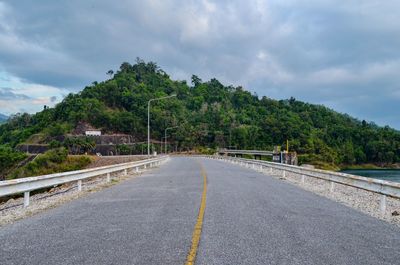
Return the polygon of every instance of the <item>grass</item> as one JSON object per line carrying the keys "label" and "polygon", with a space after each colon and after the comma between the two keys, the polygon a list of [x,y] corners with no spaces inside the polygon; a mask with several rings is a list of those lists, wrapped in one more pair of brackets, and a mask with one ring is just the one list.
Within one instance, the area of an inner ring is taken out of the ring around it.
{"label": "grass", "polygon": [[355,170],[362,169],[367,169],[365,170],[374,169],[383,169],[383,168],[378,166],[374,164],[359,164],[355,165],[341,165],[341,170],[348,170],[357,169]]}
{"label": "grass", "polygon": [[370,170],[391,169],[399,169],[399,165],[397,164],[392,164],[378,165],[369,163],[363,164],[351,164],[353,165],[344,164],[338,165],[320,161],[314,161],[309,163],[305,163],[305,164],[309,164],[315,166],[315,168],[320,169],[333,171],[350,170]]}
{"label": "grass", "polygon": [[46,139],[46,135],[42,133],[36,133],[38,134],[34,134],[29,137],[25,142],[25,144],[38,144],[44,142]]}
{"label": "grass", "polygon": [[304,164],[309,164],[314,166],[315,168],[325,170],[334,171],[338,171],[342,169],[336,165],[327,162],[319,161],[312,161],[314,162],[306,163]]}
{"label": "grass", "polygon": [[7,175],[8,171],[12,169],[15,166],[22,161],[27,158],[27,155],[24,153],[16,151],[10,147],[8,146],[0,145],[0,181],[2,178],[2,176]]}
{"label": "grass", "polygon": [[93,160],[88,156],[68,156],[67,151],[63,148],[57,148],[40,155],[35,159],[26,165],[22,167],[17,169],[6,177],[9,179],[22,178],[26,177],[42,175],[57,173],[82,169],[89,165]]}
{"label": "grass", "polygon": [[374,170],[391,169],[399,169],[399,164],[385,164],[381,165],[371,164],[359,164],[355,165],[341,165],[341,170]]}

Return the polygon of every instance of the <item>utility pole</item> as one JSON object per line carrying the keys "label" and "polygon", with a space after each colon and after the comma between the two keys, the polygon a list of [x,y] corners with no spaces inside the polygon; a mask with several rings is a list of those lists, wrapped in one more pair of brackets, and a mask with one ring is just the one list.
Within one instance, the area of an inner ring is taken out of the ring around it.
{"label": "utility pole", "polygon": [[167,153],[167,131],[173,129],[177,128],[180,126],[176,126],[172,127],[169,127],[165,129],[164,140],[165,140],[164,151],[166,155]]}
{"label": "utility pole", "polygon": [[147,133],[147,154],[149,158],[150,156],[150,110],[151,102],[154,101],[176,97],[177,95],[175,94],[174,94],[167,96],[163,97],[155,98],[149,100],[148,103],[148,116]]}

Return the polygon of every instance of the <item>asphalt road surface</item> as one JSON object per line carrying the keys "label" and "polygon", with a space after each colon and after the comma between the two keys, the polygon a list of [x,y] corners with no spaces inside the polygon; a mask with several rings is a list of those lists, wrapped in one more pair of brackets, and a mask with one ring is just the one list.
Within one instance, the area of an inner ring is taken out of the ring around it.
{"label": "asphalt road surface", "polygon": [[297,187],[254,171],[220,161],[197,158],[176,157],[159,168],[101,191],[34,216],[0,228],[0,264],[164,264],[185,264],[192,242],[192,236],[198,217],[204,183],[201,171],[202,166],[207,176],[207,191],[205,212],[195,265],[224,264],[362,264],[400,264],[400,229],[337,203],[303,190]]}

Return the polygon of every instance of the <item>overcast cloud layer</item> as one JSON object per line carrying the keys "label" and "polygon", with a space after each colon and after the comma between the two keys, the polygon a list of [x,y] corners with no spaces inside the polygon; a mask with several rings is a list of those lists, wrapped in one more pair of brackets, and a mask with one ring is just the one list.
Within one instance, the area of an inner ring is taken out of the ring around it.
{"label": "overcast cloud layer", "polygon": [[301,1],[282,0],[216,1],[207,0],[191,1],[164,0],[122,1],[77,0],[63,1],[44,0],[40,1],[9,0],[0,2],[0,113],[10,114],[20,111],[34,112],[60,101],[66,93],[78,91],[95,80],[100,81],[106,79],[106,71],[110,69],[116,70],[123,61],[134,62],[136,57],[154,61],[175,79],[189,79],[192,73],[205,80],[215,77],[227,85],[241,85],[259,95],[279,99],[293,97],[313,103],[324,104],[340,112],[345,112],[359,118],[400,129],[400,109],[398,105],[400,98],[400,1],[394,0],[376,1],[305,0]]}

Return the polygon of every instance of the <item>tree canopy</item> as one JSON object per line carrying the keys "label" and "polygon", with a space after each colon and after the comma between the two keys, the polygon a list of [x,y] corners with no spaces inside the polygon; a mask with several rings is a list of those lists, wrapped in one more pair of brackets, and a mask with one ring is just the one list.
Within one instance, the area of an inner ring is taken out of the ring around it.
{"label": "tree canopy", "polygon": [[197,147],[234,147],[240,149],[258,149],[271,150],[274,145],[284,145],[287,139],[290,141],[290,149],[299,153],[303,162],[322,161],[334,164],[379,163],[393,163],[400,162],[400,132],[389,127],[381,127],[365,121],[360,121],[345,114],[341,114],[323,106],[305,103],[292,98],[285,100],[275,100],[265,96],[260,98],[241,87],[225,86],[215,78],[205,82],[195,75],[191,77],[192,84],[188,85],[185,81],[173,80],[153,62],[145,62],[139,59],[135,64],[122,63],[119,70],[106,72],[111,79],[101,82],[94,82],[76,94],[70,94],[60,103],[53,108],[47,108],[38,113],[31,115],[25,113],[12,116],[7,123],[0,126],[0,144],[12,147],[27,140],[32,134],[43,133],[53,136],[65,134],[80,122],[86,122],[107,132],[119,132],[133,135],[139,141],[146,140],[147,103],[149,99],[176,93],[178,97],[152,103],[151,120],[152,138],[158,140],[162,138],[166,127],[179,126],[171,137],[180,150],[191,149]]}

